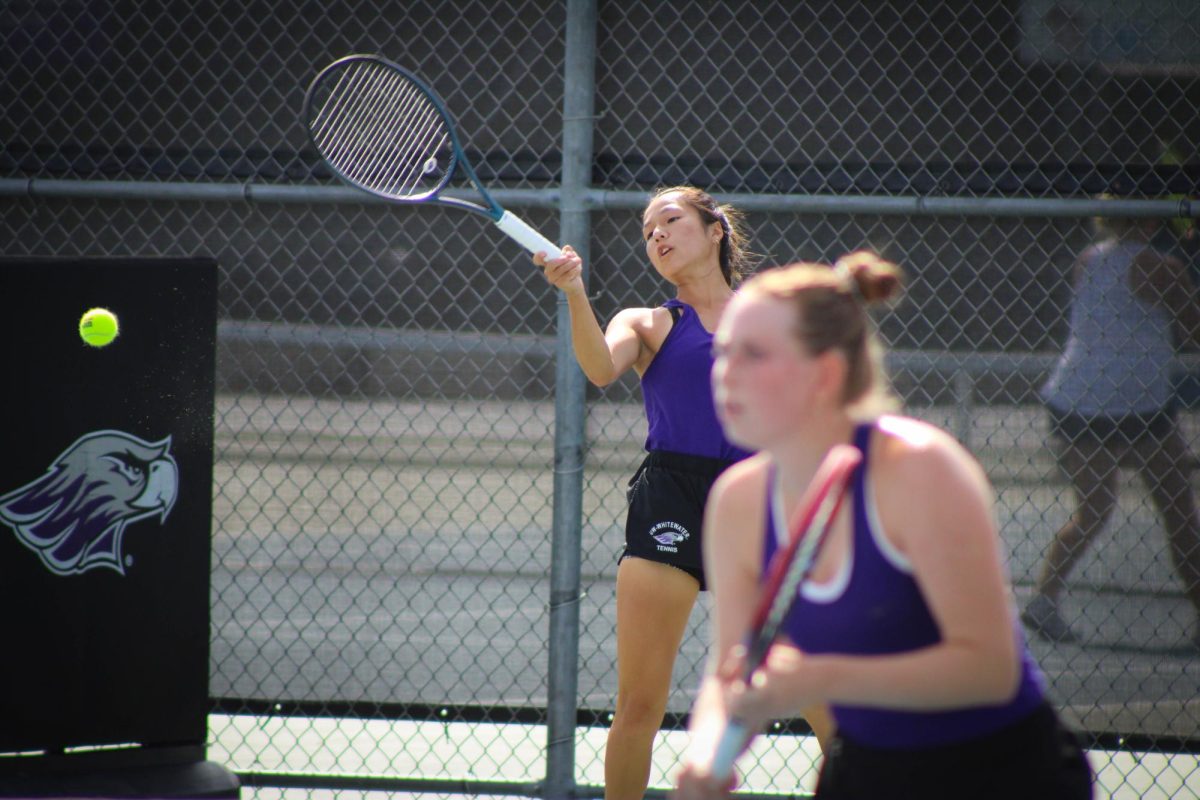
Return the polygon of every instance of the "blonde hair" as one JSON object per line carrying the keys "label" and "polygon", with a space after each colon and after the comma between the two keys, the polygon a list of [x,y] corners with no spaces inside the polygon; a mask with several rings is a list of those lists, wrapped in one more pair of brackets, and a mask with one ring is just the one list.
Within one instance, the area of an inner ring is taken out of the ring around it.
{"label": "blonde hair", "polygon": [[755,293],[795,304],[798,323],[793,333],[805,351],[815,356],[834,349],[841,352],[848,366],[841,402],[856,418],[865,419],[896,409],[899,404],[889,386],[883,366],[883,350],[868,315],[868,306],[886,303],[901,295],[904,274],[898,266],[866,251],[858,251],[842,257],[834,265],[800,262],[762,272],[747,280],[740,292]]}

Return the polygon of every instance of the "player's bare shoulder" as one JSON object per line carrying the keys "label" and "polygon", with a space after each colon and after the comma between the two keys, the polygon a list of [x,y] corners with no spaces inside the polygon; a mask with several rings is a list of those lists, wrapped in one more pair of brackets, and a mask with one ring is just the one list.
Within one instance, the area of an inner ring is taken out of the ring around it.
{"label": "player's bare shoulder", "polygon": [[748,515],[760,514],[766,497],[768,468],[768,457],[762,454],[758,454],[732,464],[719,475],[710,491],[708,506],[709,512],[717,515],[718,521],[745,521]]}
{"label": "player's bare shoulder", "polygon": [[709,494],[704,515],[704,534],[703,543],[706,567],[714,591],[721,591],[717,587],[726,585],[729,580],[739,581],[749,580],[753,586],[760,556],[750,544],[754,537],[753,531],[762,531],[765,521],[765,513],[768,467],[768,458],[763,455],[755,455],[731,465],[719,475]]}
{"label": "player's bare shoulder", "polygon": [[635,364],[639,374],[645,369],[661,347],[672,327],[673,321],[670,311],[664,307],[660,306],[655,308],[635,307],[623,309],[614,316],[609,324],[609,332],[619,327],[627,329],[637,337],[640,343],[640,354]]}
{"label": "player's bare shoulder", "polygon": [[900,497],[910,498],[940,491],[946,492],[968,488],[988,494],[988,481],[978,461],[952,436],[938,427],[914,418],[897,415],[886,415],[879,418],[877,425],[877,443],[873,449],[871,469],[877,484],[890,487]]}

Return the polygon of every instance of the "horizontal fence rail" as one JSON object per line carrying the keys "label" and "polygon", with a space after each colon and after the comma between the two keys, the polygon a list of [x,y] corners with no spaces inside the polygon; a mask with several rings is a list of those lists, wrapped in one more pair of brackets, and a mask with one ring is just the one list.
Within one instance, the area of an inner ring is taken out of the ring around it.
{"label": "horizontal fence rail", "polygon": [[[1121,215],[1131,217],[1192,219],[1200,217],[1200,203],[1185,197],[1173,200],[966,198],[948,196],[880,197],[845,197],[830,195],[730,195],[717,193],[718,198],[747,211],[834,214],[867,214],[917,216],[1054,217],[1071,218]],[[238,184],[169,184],[129,181],[82,181],[0,178],[0,197],[60,199],[155,199],[204,202],[231,202],[388,205],[389,200],[349,187],[317,186],[291,186],[254,183]],[[562,194],[554,190],[498,189],[490,192],[502,206],[516,208],[558,208]],[[582,193],[587,209],[641,210],[650,195],[644,192],[592,190]],[[460,199],[472,199],[469,192],[450,190],[444,196]]]}

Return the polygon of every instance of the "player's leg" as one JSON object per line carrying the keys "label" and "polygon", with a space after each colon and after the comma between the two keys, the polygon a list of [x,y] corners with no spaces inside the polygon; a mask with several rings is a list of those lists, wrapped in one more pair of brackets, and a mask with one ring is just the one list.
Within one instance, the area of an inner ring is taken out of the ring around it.
{"label": "player's leg", "polygon": [[1116,505],[1119,479],[1118,453],[1109,447],[1087,444],[1064,444],[1060,454],[1059,462],[1069,478],[1076,503],[1076,510],[1057,533],[1037,583],[1039,593],[1056,598],[1065,587],[1065,579],[1094,537],[1101,532],[1111,517]]}
{"label": "player's leg", "polygon": [[1035,633],[1051,640],[1070,641],[1075,637],[1058,611],[1058,599],[1065,585],[1066,578],[1093,538],[1104,528],[1116,505],[1119,474],[1119,453],[1094,440],[1085,438],[1077,442],[1058,441],[1058,462],[1071,484],[1076,504],[1075,512],[1058,531],[1049,547],[1035,584],[1035,593],[1022,615],[1022,619]]}
{"label": "player's leg", "polygon": [[[1145,437],[1138,449],[1143,461],[1141,473],[1166,530],[1174,567],[1181,580],[1185,593],[1200,617],[1200,521],[1190,478],[1190,458],[1186,445],[1177,427],[1173,426],[1160,437]],[[1194,634],[1200,643],[1200,624]]]}
{"label": "player's leg", "polygon": [[836,726],[830,709],[827,705],[810,706],[802,711],[803,717],[811,728],[823,753],[828,753],[836,731]]}
{"label": "player's leg", "polygon": [[664,718],[671,682],[672,670],[699,588],[696,578],[675,567],[635,557],[625,557],[619,565],[616,584],[618,690],[614,720],[608,735],[605,758],[606,800],[641,800],[649,779],[653,742]]}

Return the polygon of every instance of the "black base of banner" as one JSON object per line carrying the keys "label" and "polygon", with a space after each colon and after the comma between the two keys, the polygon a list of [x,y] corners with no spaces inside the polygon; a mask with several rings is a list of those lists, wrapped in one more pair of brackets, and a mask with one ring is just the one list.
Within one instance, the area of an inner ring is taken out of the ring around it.
{"label": "black base of banner", "polygon": [[27,772],[3,775],[0,779],[0,798],[100,798],[116,800],[157,798],[177,800],[199,799],[236,800],[240,795],[240,783],[236,775],[213,761],[193,761],[185,763],[146,765],[83,769],[76,767],[59,772],[48,772],[45,765],[40,765]]}

